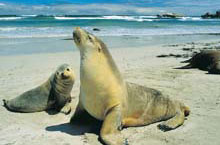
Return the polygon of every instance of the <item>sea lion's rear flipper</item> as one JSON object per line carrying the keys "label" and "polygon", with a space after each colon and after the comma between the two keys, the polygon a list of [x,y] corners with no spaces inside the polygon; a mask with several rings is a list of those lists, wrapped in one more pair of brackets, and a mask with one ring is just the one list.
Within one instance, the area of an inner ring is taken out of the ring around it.
{"label": "sea lion's rear flipper", "polygon": [[7,110],[12,111],[14,110],[10,108],[10,105],[8,100],[4,99],[1,101],[3,101],[3,105]]}
{"label": "sea lion's rear flipper", "polygon": [[6,104],[6,100],[5,99],[1,100],[3,101],[3,106],[7,105]]}
{"label": "sea lion's rear flipper", "polygon": [[190,64],[188,64],[188,65],[180,67],[174,68],[175,69],[190,69],[194,67]]}
{"label": "sea lion's rear flipper", "polygon": [[178,111],[174,117],[158,125],[158,128],[162,130],[163,131],[168,131],[176,128],[180,126],[184,123],[185,118],[185,114],[184,113],[186,112]]}
{"label": "sea lion's rear flipper", "polygon": [[2,102],[3,100],[3,106],[7,108],[7,100],[3,99]]}

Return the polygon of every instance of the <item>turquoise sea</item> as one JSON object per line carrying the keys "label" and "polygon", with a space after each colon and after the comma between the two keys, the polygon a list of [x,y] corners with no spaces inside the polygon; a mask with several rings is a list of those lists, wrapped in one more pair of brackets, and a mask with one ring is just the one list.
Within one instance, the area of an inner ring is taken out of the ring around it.
{"label": "turquoise sea", "polygon": [[[220,19],[203,19],[199,17],[184,17],[175,19],[163,18],[157,18],[157,16],[108,16],[74,15],[56,16],[34,15],[0,15],[0,55],[7,55],[36,53],[72,51],[73,50],[77,50],[72,41],[63,41],[67,38],[72,38],[72,32],[74,28],[79,26],[98,36],[107,44],[109,48],[114,48],[133,47],[137,48],[141,46],[149,46],[161,44],[163,45],[196,41],[211,39],[218,39],[220,32]],[[100,31],[93,31],[94,27],[100,29]]]}
{"label": "turquoise sea", "polygon": [[161,35],[184,34],[203,34],[220,33],[220,19],[202,19],[199,17],[184,17],[176,19],[170,19],[158,18],[155,16],[103,16],[77,15],[61,16],[27,15],[22,15],[20,16],[14,15],[7,16],[0,16],[0,38],[8,38],[31,37],[48,37],[71,36],[72,31],[73,27],[79,26],[91,32],[94,27],[102,30],[94,33],[100,36],[112,36],[135,35]]}

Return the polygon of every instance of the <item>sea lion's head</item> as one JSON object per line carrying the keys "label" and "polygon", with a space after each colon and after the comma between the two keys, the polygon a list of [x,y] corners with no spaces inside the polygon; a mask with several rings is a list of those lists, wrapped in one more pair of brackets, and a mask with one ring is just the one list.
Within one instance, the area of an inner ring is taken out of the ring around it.
{"label": "sea lion's head", "polygon": [[61,65],[60,65],[57,69],[55,73],[55,77],[59,79],[60,80],[65,80],[74,81],[75,79],[75,75],[73,69],[67,64],[63,64]]}
{"label": "sea lion's head", "polygon": [[220,74],[220,61],[216,61],[211,67],[208,72],[208,73],[213,74]]}
{"label": "sea lion's head", "polygon": [[77,27],[73,33],[73,38],[75,42],[75,43],[80,50],[80,52],[91,51],[96,51],[100,52],[102,48],[103,42],[99,39],[93,35],[88,32],[84,30],[79,27]]}

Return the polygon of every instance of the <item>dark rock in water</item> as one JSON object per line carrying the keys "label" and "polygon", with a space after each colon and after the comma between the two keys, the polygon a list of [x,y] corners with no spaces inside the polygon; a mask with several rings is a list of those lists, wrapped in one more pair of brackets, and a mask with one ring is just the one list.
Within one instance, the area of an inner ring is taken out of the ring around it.
{"label": "dark rock in water", "polygon": [[183,51],[191,51],[196,48],[193,47],[191,48],[182,48]]}
{"label": "dark rock in water", "polygon": [[101,30],[97,28],[93,28],[93,31],[101,31]]}
{"label": "dark rock in water", "polygon": [[158,14],[157,17],[160,18],[180,18],[184,16],[179,14],[173,13],[166,13],[164,14]]}
{"label": "dark rock in water", "polygon": [[218,49],[216,50],[220,49],[220,46],[215,46],[215,49]]}
{"label": "dark rock in water", "polygon": [[75,40],[72,38],[64,38],[66,39],[61,39],[64,40]]}
{"label": "dark rock in water", "polygon": [[174,45],[167,45],[170,47],[178,47],[180,45],[176,44],[172,44]]}
{"label": "dark rock in water", "polygon": [[173,47],[186,46],[186,44],[173,44],[169,45],[164,45],[164,47]]}
{"label": "dark rock in water", "polygon": [[201,17],[205,19],[214,18],[220,18],[220,10],[218,10],[218,12],[217,10],[215,14],[211,14],[208,12],[205,14],[201,16]]}
{"label": "dark rock in water", "polygon": [[17,15],[0,15],[0,17],[17,17]]}
{"label": "dark rock in water", "polygon": [[161,54],[163,55],[159,55],[156,57],[169,57],[169,55]]}
{"label": "dark rock in water", "polygon": [[183,56],[179,54],[178,54],[169,54],[170,57],[174,57],[179,58]]}
{"label": "dark rock in water", "polygon": [[164,57],[168,57],[181,58],[185,58],[190,56],[187,54],[173,54],[171,53],[167,55],[166,54],[158,55],[157,57],[161,58]]}

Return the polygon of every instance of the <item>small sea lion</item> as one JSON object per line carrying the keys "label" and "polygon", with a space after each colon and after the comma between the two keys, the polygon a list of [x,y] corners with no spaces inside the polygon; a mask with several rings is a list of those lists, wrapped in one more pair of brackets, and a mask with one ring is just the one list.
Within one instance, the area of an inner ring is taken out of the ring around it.
{"label": "small sea lion", "polygon": [[185,116],[189,115],[190,109],[181,102],[171,100],[167,96],[163,96],[162,93],[156,90],[135,84],[125,82],[105,44],[98,38],[82,29],[77,27],[73,34],[74,41],[80,51],[81,60],[80,63],[80,92],[78,105],[74,114],[70,121],[72,123],[83,120],[88,116],[89,119],[90,116],[103,121],[100,133],[101,140],[108,145],[119,145],[126,144],[126,139],[123,138],[120,131],[123,127],[139,126],[148,125],[159,121],[168,120],[159,125],[159,129],[166,130],[174,129],[176,128],[184,123]]}
{"label": "small sea lion", "polygon": [[197,68],[201,70],[208,71],[213,74],[220,74],[220,51],[214,50],[204,50],[199,53],[195,54],[191,59],[181,62],[184,63],[190,63],[187,65],[176,69],[186,69]]}
{"label": "small sea lion", "polygon": [[70,113],[71,109],[70,105],[71,99],[71,95],[70,95],[75,79],[75,75],[71,67],[67,64],[63,64],[57,68],[56,72],[50,76],[50,77],[45,83],[18,96],[13,99],[9,100],[3,100],[4,104],[4,105],[8,110],[16,112],[27,112],[25,113],[44,111],[52,109],[54,109],[63,113],[66,114]]}

